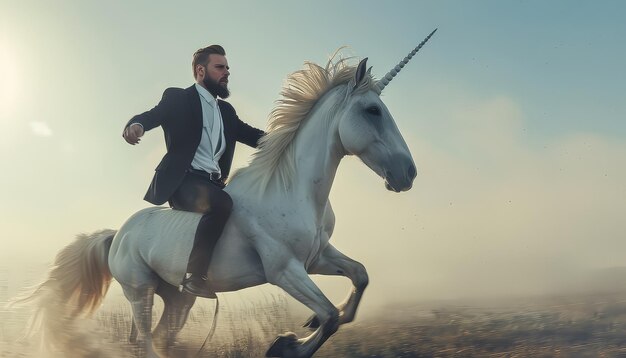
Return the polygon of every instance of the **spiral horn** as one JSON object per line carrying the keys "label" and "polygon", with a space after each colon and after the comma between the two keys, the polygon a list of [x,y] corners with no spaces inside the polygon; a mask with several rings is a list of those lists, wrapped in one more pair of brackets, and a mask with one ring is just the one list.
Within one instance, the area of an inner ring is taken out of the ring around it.
{"label": "spiral horn", "polygon": [[421,48],[431,37],[437,30],[437,27],[412,51],[397,65],[376,83],[381,92],[387,85],[397,74]]}

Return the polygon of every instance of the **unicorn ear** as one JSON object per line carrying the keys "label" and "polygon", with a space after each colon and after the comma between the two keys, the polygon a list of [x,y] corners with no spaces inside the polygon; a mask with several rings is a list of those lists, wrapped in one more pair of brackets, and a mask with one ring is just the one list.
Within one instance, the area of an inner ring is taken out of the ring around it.
{"label": "unicorn ear", "polygon": [[353,88],[354,89],[359,86],[360,83],[364,78],[366,74],[370,72],[365,70],[367,69],[366,64],[368,58],[363,58],[358,65],[355,75],[355,84]]}

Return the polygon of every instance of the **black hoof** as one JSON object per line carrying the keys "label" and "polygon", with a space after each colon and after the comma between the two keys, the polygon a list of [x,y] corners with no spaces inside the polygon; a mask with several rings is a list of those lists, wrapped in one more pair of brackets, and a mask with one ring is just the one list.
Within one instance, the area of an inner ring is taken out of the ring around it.
{"label": "black hoof", "polygon": [[292,332],[287,332],[287,333],[279,335],[272,344],[266,353],[266,357],[283,357],[285,350],[291,349],[296,345],[297,338],[296,334]]}
{"label": "black hoof", "polygon": [[303,325],[303,327],[313,330],[314,330],[320,327],[320,322],[316,315],[314,313]]}
{"label": "black hoof", "polygon": [[133,321],[132,325],[131,330],[129,337],[129,341],[131,344],[135,344],[137,343],[137,339],[138,333],[135,325]]}

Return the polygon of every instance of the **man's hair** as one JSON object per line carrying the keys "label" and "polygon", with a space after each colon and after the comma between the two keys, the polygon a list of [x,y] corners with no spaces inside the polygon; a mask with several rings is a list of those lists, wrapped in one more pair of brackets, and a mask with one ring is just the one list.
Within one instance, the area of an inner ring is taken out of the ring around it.
{"label": "man's hair", "polygon": [[196,66],[201,65],[206,66],[209,61],[209,54],[216,54],[224,56],[226,55],[225,51],[223,47],[219,45],[211,45],[204,48],[199,49],[193,54],[192,67],[192,72],[195,79],[196,77]]}

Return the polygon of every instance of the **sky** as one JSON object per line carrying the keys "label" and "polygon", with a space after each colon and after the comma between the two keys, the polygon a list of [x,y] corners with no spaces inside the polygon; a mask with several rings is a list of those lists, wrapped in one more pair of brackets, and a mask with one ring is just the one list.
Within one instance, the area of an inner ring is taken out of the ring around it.
{"label": "sky", "polygon": [[[324,64],[339,47],[347,46],[343,53],[358,59],[368,57],[374,76],[382,77],[436,27],[439,31],[384,91],[383,98],[409,146],[419,172],[412,191],[399,194],[386,191],[382,180],[355,158],[348,157],[341,163],[330,198],[338,219],[332,244],[367,267],[371,282],[363,304],[384,304],[392,300],[449,299],[484,295],[541,294],[567,282],[575,282],[592,270],[626,266],[626,71],[625,22],[626,3],[619,1],[334,1],[193,1],[178,3],[159,1],[0,1],[0,160],[2,164],[0,222],[2,230],[0,260],[18,265],[51,261],[55,253],[78,233],[118,227],[133,213],[149,204],[141,200],[165,148],[160,130],[147,133],[139,146],[128,146],[121,137],[123,125],[134,115],[154,107],[166,87],[189,87],[193,82],[190,61],[194,50],[215,43],[225,46],[231,70],[231,101],[242,120],[263,129],[286,76],[307,61]],[[319,279],[331,298],[342,297],[349,287],[344,279]],[[245,166],[253,150],[239,145],[233,166]]]}

